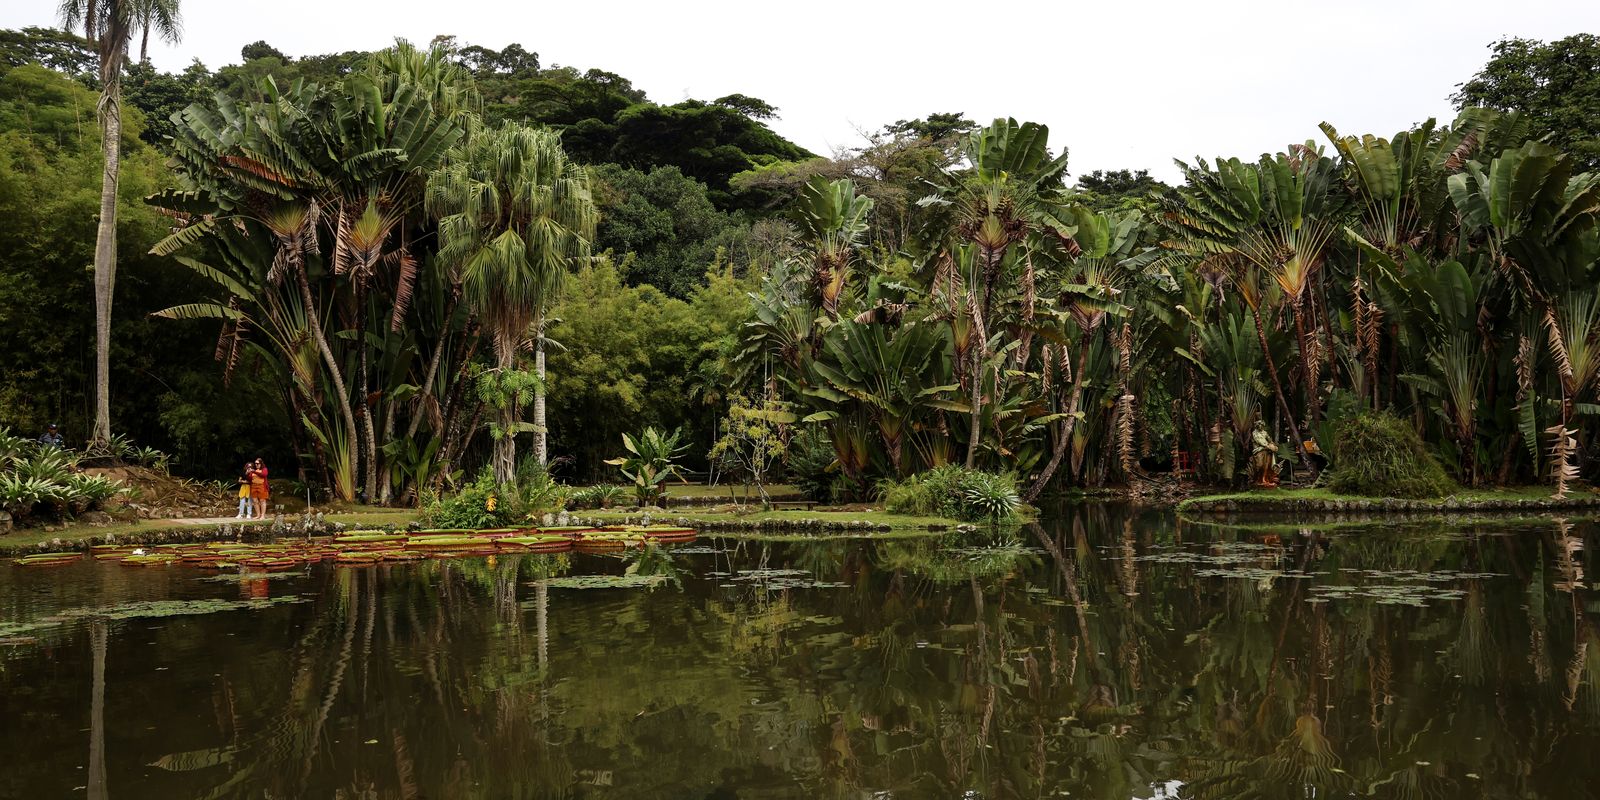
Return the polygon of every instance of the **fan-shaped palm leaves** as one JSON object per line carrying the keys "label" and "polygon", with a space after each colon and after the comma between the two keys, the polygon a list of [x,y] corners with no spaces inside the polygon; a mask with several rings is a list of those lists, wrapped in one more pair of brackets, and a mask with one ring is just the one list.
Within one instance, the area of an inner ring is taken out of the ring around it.
{"label": "fan-shaped palm leaves", "polygon": [[831,319],[838,319],[839,298],[849,279],[857,250],[863,245],[873,202],[871,198],[856,195],[855,183],[847,179],[829,181],[819,176],[812,179],[802,189],[790,216],[800,229],[809,249],[810,280],[818,307]]}
{"label": "fan-shaped palm leaves", "polygon": [[967,406],[953,398],[960,385],[948,382],[945,342],[938,328],[920,323],[896,329],[884,325],[844,322],[830,328],[824,338],[822,352],[810,365],[815,377],[805,394],[827,401],[831,407],[806,417],[807,422],[835,421],[850,413],[838,407],[859,404],[881,437],[891,472],[904,475],[911,465],[902,450],[908,438],[916,443],[932,421],[926,415],[932,410],[967,412]]}
{"label": "fan-shaped palm leaves", "polygon": [[[496,355],[496,368],[503,378],[515,370],[515,355],[528,335],[542,336],[544,314],[560,290],[566,273],[588,256],[597,217],[586,170],[567,159],[556,132],[510,124],[476,133],[455,150],[427,187],[427,207],[439,220],[440,260],[459,268],[466,300],[490,332]],[[519,427],[517,403],[508,401],[502,408],[494,461],[497,482],[510,483],[516,470],[514,436]]]}
{"label": "fan-shaped palm leaves", "polygon": [[[209,316],[225,319],[223,352],[236,353],[250,332],[270,328],[274,353],[295,377],[295,402],[318,443],[337,441],[356,451],[335,461],[358,466],[355,486],[375,498],[387,496],[390,482],[379,483],[381,453],[388,447],[401,409],[391,397],[418,396],[401,388],[422,382],[429,401],[440,355],[449,350],[457,323],[434,324],[423,341],[432,344],[429,375],[421,380],[408,375],[411,358],[398,357],[421,346],[406,330],[419,285],[431,293],[453,293],[453,281],[421,280],[424,256],[414,249],[427,221],[422,212],[423,188],[431,171],[471,125],[451,76],[460,76],[439,51],[421,52],[403,43],[334,85],[299,84],[283,89],[268,80],[261,86],[263,99],[249,103],[219,95],[213,103],[192,105],[179,114],[172,147],[181,187],[156,195],[149,201],[169,211],[180,225],[154,252],[168,255],[202,243],[210,246],[216,264],[195,268],[223,294],[216,303],[176,308],[168,316]],[[337,437],[322,429],[318,408],[326,402],[345,429]],[[300,359],[309,344],[322,363],[307,376]],[[438,404],[416,401],[409,411],[418,415]],[[381,329],[367,326],[369,312],[383,320]],[[382,431],[375,422],[375,409],[386,410]],[[374,348],[390,355],[374,360]]]}

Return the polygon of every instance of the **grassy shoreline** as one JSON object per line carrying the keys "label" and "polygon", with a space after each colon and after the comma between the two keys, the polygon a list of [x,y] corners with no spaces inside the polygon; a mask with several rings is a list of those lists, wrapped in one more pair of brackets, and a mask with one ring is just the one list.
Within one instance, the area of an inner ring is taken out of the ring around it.
{"label": "grassy shoreline", "polygon": [[[226,528],[230,535],[249,534],[273,527],[274,520],[251,521],[235,520],[201,524],[186,523],[181,519],[148,519],[102,525],[70,524],[62,529],[24,528],[0,536],[0,557],[37,549],[44,546],[80,549],[112,539],[135,544],[144,543],[143,539],[190,538],[197,541],[218,537]],[[416,510],[371,507],[325,512],[324,521],[349,526],[404,526],[417,518]],[[300,518],[296,515],[285,515],[285,524],[295,523]]]}
{"label": "grassy shoreline", "polygon": [[1175,509],[1180,513],[1217,514],[1358,513],[1375,514],[1402,514],[1456,512],[1480,513],[1545,511],[1600,510],[1600,494],[1585,490],[1574,491],[1566,499],[1553,499],[1549,486],[1523,486],[1480,489],[1464,489],[1440,498],[1415,499],[1339,494],[1325,488],[1251,490],[1210,494],[1191,497],[1178,502]]}
{"label": "grassy shoreline", "polygon": [[[689,526],[697,526],[712,530],[742,529],[757,530],[916,530],[931,531],[952,530],[969,527],[969,523],[946,517],[905,515],[876,510],[870,511],[780,510],[742,513],[671,509],[648,514],[651,521]],[[647,514],[639,511],[590,510],[574,512],[572,517],[593,524],[625,524],[638,522]]]}
{"label": "grassy shoreline", "polygon": [[[747,513],[674,510],[649,514],[651,521],[699,528],[707,533],[790,534],[813,537],[831,534],[856,535],[906,534],[962,530],[973,527],[958,520],[940,517],[900,515],[881,511],[758,511]],[[274,521],[221,521],[194,525],[177,519],[153,519],[103,525],[71,524],[62,530],[20,529],[0,537],[0,558],[45,549],[86,549],[92,545],[113,542],[133,544],[215,540],[226,537],[258,538],[271,532]],[[405,526],[418,518],[417,510],[368,507],[325,513],[323,521],[353,527]],[[584,524],[607,525],[637,523],[646,515],[643,511],[594,511],[574,512],[573,519]],[[285,516],[285,525],[299,525],[300,517]]]}

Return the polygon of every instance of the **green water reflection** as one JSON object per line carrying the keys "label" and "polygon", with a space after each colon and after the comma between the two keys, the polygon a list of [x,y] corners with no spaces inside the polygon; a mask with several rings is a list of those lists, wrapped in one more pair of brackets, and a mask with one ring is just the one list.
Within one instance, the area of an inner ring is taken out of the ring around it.
{"label": "green water reflection", "polygon": [[771,542],[713,539],[633,556],[526,556],[357,568],[318,567],[285,577],[218,581],[190,568],[137,569],[90,562],[51,570],[0,569],[0,695],[1,797],[180,798],[908,797],[1280,798],[1295,797],[1588,797],[1600,792],[1600,641],[1587,561],[1600,526],[1590,521],[1388,524],[1333,528],[1248,529],[1184,524],[1168,513],[1079,506],[994,541],[940,538]]}

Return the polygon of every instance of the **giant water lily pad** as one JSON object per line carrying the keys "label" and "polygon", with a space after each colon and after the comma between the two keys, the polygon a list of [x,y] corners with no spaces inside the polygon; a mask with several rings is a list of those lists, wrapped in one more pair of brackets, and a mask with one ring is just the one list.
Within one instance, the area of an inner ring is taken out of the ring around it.
{"label": "giant water lily pad", "polygon": [[550,534],[530,535],[505,537],[495,541],[496,546],[529,545],[563,543],[570,543],[572,539],[566,536]]}
{"label": "giant water lily pad", "polygon": [[409,548],[453,548],[487,546],[492,546],[492,541],[472,536],[450,536],[413,536],[406,540],[405,546]]}
{"label": "giant water lily pad", "polygon": [[393,534],[377,532],[361,532],[337,536],[332,540],[337,543],[377,543],[406,541],[408,537],[402,534]]}

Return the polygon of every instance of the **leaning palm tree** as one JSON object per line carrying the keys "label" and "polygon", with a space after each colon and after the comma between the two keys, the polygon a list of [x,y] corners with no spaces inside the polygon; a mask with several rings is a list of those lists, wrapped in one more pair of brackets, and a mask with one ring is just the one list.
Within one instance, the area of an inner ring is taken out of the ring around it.
{"label": "leaning palm tree", "polygon": [[110,438],[109,398],[109,354],[110,324],[116,264],[116,206],[120,169],[121,104],[121,76],[135,28],[154,29],[162,39],[174,43],[180,36],[179,0],[63,0],[59,13],[64,26],[70,30],[80,28],[97,47],[98,73],[102,88],[97,114],[102,134],[103,168],[101,199],[94,258],[94,283],[96,318],[95,416],[91,433],[91,441],[104,442]]}
{"label": "leaning palm tree", "polygon": [[[589,256],[597,218],[587,170],[567,159],[556,132],[509,123],[499,128],[480,131],[456,147],[446,164],[433,173],[427,186],[426,207],[439,220],[440,260],[461,273],[464,298],[490,334],[497,359],[491,382],[501,389],[493,462],[496,480],[503,485],[513,480],[520,388],[531,383],[516,368],[516,353],[530,333],[536,342],[541,339],[545,313],[554,300],[569,268]],[[536,429],[537,447],[543,453],[544,431]]]}

